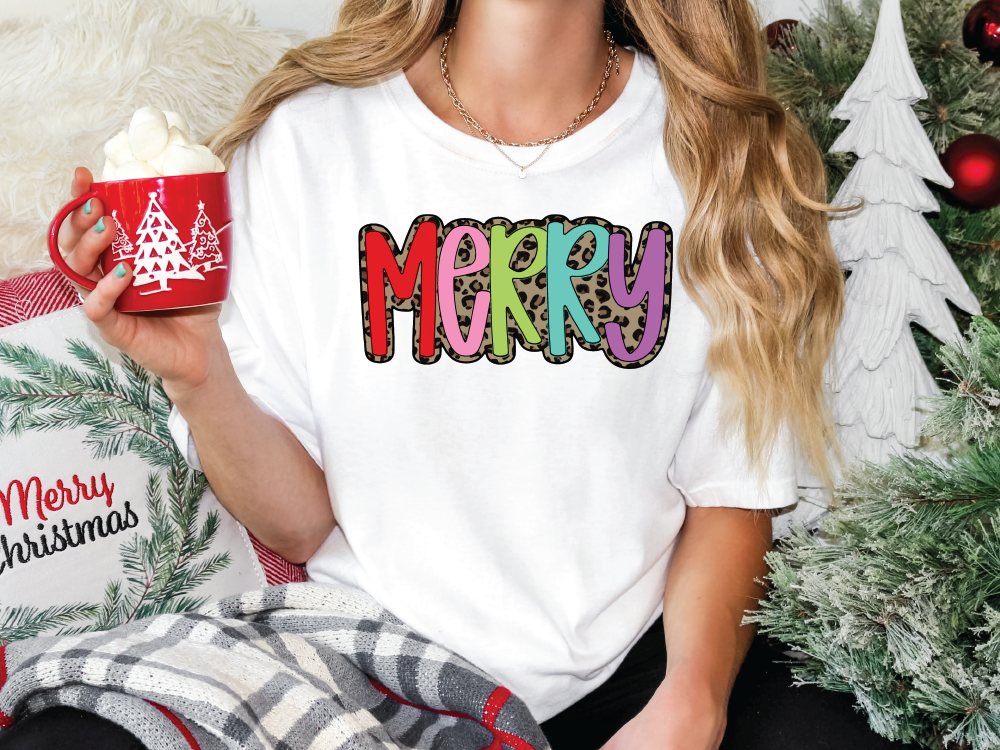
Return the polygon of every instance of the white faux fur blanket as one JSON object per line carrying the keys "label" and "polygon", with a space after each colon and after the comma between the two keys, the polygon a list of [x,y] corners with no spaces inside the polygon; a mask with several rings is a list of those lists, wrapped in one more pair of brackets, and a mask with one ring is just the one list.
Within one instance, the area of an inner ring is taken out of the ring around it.
{"label": "white faux fur blanket", "polygon": [[285,50],[304,41],[294,33],[260,29],[251,11],[233,0],[76,0],[66,15],[48,20],[10,20],[0,23],[0,279],[50,267],[46,242],[47,227],[58,208],[67,201],[74,166],[87,166],[99,177],[103,161],[102,144],[125,126],[134,110],[146,104],[183,113],[195,138],[204,138],[230,118],[252,83],[269,70]]}

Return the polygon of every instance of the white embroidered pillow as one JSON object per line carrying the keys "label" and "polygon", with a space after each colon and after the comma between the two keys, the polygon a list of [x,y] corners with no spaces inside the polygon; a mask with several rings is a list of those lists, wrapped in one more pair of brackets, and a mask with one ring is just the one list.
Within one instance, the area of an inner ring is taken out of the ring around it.
{"label": "white embroidered pillow", "polygon": [[245,530],[219,505],[202,474],[189,468],[175,448],[166,426],[169,404],[156,378],[103,342],[78,306],[0,330],[0,643],[27,637],[106,628],[151,615],[192,609],[209,600],[267,585]]}

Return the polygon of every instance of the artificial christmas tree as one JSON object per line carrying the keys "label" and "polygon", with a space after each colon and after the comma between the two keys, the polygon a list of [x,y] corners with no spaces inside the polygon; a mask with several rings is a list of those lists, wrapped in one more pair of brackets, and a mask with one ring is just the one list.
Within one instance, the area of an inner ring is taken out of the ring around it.
{"label": "artificial christmas tree", "polygon": [[134,287],[158,282],[160,288],[141,293],[145,295],[169,290],[168,282],[172,279],[194,279],[203,280],[204,276],[192,267],[182,254],[184,247],[177,229],[158,203],[156,192],[149,192],[150,202],[137,233],[136,245],[137,249],[134,261]]}
{"label": "artificial christmas tree", "polygon": [[[768,74],[773,92],[805,126],[824,155],[831,200],[858,159],[853,153],[829,150],[849,123],[830,116],[864,66],[873,44],[880,6],[879,0],[822,0],[818,14],[793,30],[795,53],[771,53],[768,57]],[[943,154],[954,140],[974,132],[1000,137],[1000,70],[980,63],[977,52],[964,47],[961,28],[972,3],[967,0],[902,0],[901,8],[910,56],[928,97],[912,106],[936,153]],[[1000,314],[1000,208],[973,210],[952,200],[945,188],[927,185],[939,203],[940,212],[925,216],[951,255],[987,315]],[[919,328],[914,331],[919,348],[936,377],[942,373],[934,356],[939,344]],[[968,324],[968,316],[958,315],[962,328]]]}
{"label": "artificial christmas tree", "polygon": [[893,456],[883,465],[870,464],[849,473],[839,492],[842,505],[823,517],[819,534],[797,529],[768,556],[772,589],[761,610],[747,618],[800,654],[792,670],[800,680],[836,691],[853,692],[874,730],[885,736],[939,750],[997,750],[1000,746],[1000,494],[1000,332],[986,318],[976,318],[968,340],[943,347],[942,358],[958,384],[936,400],[937,412],[923,424],[925,433],[941,441],[970,440],[974,443],[947,460],[935,455]]}
{"label": "artificial christmas tree", "polygon": [[[795,529],[768,557],[772,590],[752,621],[799,653],[793,670],[801,680],[854,695],[874,729],[885,736],[940,750],[997,750],[1000,746],[1000,442],[1000,332],[985,318],[971,318],[952,308],[962,328],[973,322],[968,341],[941,346],[921,325],[954,331],[942,315],[942,297],[954,296],[953,270],[936,241],[942,242],[989,317],[1000,315],[1000,210],[974,210],[953,200],[947,188],[925,185],[940,209],[920,220],[928,198],[917,179],[895,204],[885,199],[830,227],[842,258],[853,264],[845,326],[855,326],[856,368],[882,375],[882,382],[851,388],[857,412],[876,416],[870,423],[888,425],[891,412],[873,408],[910,381],[915,342],[934,378],[913,388],[945,385],[940,395],[919,406],[928,412],[921,429],[939,451],[890,457],[882,464],[852,465],[838,490],[838,506],[821,519],[819,530]],[[880,7],[877,0],[860,0],[858,5],[829,0],[809,23],[816,36],[796,33],[796,51],[769,56],[769,67],[776,94],[806,125],[822,151],[841,139],[864,157],[865,144],[892,167],[923,163],[925,175],[933,177],[926,151],[894,150],[896,133],[863,129],[859,107],[849,107],[850,123],[830,117],[862,70],[875,42]],[[929,96],[911,106],[926,136],[939,155],[959,137],[976,132],[1000,135],[1000,77],[961,43],[962,22],[971,4],[968,0],[902,0],[901,9],[909,53]],[[843,195],[845,178],[862,158],[837,150],[824,156],[832,194]],[[883,293],[888,307],[881,312],[850,309],[851,301]],[[882,330],[865,330],[870,321],[900,321],[895,342]],[[871,270],[878,264],[887,264],[884,279],[911,279],[891,292]],[[907,335],[912,294],[925,316]],[[872,95],[905,82],[889,76],[885,86],[871,86]],[[906,111],[893,115],[900,127],[914,123]],[[898,430],[916,428],[916,416]],[[885,197],[889,187],[876,185]]]}

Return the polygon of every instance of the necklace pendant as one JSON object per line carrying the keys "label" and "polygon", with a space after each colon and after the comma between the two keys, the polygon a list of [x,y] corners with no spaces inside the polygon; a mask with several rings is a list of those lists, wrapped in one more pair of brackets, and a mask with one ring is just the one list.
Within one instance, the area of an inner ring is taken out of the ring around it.
{"label": "necklace pendant", "polygon": [[[527,179],[526,170],[539,161],[553,143],[561,141],[571,135],[579,127],[598,104],[608,82],[613,62],[616,73],[620,73],[618,56],[613,36],[609,30],[604,31],[609,47],[609,54],[604,75],[596,94],[588,107],[561,133],[553,137],[524,143],[505,142],[493,136],[474,119],[459,99],[451,83],[447,60],[448,45],[456,27],[452,26],[445,34],[442,43],[439,59],[440,72],[450,98],[472,135],[478,134],[495,148],[506,160],[519,169],[519,179]],[[501,144],[505,146],[520,147],[524,146],[531,147],[545,145],[544,150],[533,160],[522,167],[503,151]]]}

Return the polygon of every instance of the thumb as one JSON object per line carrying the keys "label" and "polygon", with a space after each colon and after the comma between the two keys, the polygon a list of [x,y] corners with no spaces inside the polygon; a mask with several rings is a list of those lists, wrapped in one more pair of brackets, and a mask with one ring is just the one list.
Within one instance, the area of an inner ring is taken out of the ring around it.
{"label": "thumb", "polygon": [[83,306],[86,316],[95,323],[103,338],[110,344],[120,349],[124,348],[134,321],[128,316],[119,313],[114,306],[119,296],[131,283],[133,279],[132,270],[127,263],[121,262],[116,266],[99,281],[96,288],[87,296]]}

